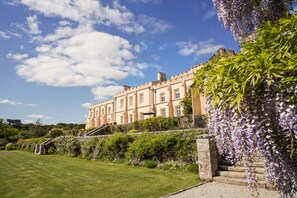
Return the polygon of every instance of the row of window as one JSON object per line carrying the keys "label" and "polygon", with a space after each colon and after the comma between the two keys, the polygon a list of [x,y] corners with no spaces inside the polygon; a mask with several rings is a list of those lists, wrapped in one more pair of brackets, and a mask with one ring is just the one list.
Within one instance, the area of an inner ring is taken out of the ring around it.
{"label": "row of window", "polygon": [[[174,92],[175,99],[179,99],[180,97],[180,93],[179,89],[175,89]],[[165,102],[166,100],[165,93],[163,92],[164,93],[160,93],[160,102]],[[145,94],[141,93],[139,95],[139,104],[142,104],[144,101],[144,95]],[[133,104],[133,96],[130,96],[129,99],[129,106],[132,106]],[[123,108],[124,106],[124,99],[121,99],[120,102],[120,108]]]}

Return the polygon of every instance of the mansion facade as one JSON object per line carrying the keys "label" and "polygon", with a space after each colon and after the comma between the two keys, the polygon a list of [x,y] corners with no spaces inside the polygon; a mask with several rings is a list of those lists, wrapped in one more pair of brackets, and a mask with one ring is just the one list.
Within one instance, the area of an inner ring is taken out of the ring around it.
{"label": "mansion facade", "polygon": [[[89,114],[86,125],[86,128],[100,127],[104,124],[112,123],[123,124],[133,123],[135,121],[140,120],[154,116],[175,117],[183,116],[183,109],[181,102],[186,96],[187,93],[193,84],[196,71],[200,69],[204,64],[200,64],[193,67],[187,71],[173,76],[169,79],[166,78],[166,74],[159,72],[157,80],[146,83],[135,87],[123,86],[123,91],[116,93],[113,98],[90,106],[89,109]],[[206,113],[204,109],[205,99],[195,93],[195,97],[192,97],[193,104],[193,108],[195,115],[205,115]],[[225,49],[222,48],[218,50],[218,55],[227,53]]]}

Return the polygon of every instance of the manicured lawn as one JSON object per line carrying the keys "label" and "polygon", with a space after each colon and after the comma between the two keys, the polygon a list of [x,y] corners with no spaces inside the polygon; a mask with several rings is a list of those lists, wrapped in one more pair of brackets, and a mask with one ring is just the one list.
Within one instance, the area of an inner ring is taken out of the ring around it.
{"label": "manicured lawn", "polygon": [[82,160],[81,159],[51,155],[39,156],[32,153],[20,151],[0,151],[0,197],[43,197],[77,197],[81,198],[86,197],[102,197],[106,198],[115,197],[158,197],[184,188],[201,182],[197,179],[197,175],[192,173],[186,173],[175,171],[169,171],[128,166],[102,162]]}

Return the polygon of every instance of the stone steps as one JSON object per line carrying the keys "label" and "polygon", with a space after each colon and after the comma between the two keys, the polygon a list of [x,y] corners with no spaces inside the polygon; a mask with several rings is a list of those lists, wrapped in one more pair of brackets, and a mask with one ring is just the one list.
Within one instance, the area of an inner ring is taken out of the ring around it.
{"label": "stone steps", "polygon": [[[226,171],[244,172],[246,171],[246,168],[241,166],[233,166],[223,165],[219,165],[218,168],[219,170]],[[256,167],[255,169],[256,173],[264,174],[265,173],[265,169],[261,167]]]}
{"label": "stone steps", "polygon": [[[247,186],[248,184],[247,179],[233,178],[232,178],[225,176],[215,176],[217,177],[213,177],[213,180],[220,183],[225,183],[230,184],[243,186]],[[267,187],[265,181],[258,181],[258,187],[262,187],[263,188]]]}
{"label": "stone steps", "polygon": [[[245,179],[246,181],[247,176],[245,172],[240,172],[230,171],[226,171],[218,170],[217,172],[216,170],[216,175],[219,176],[221,176],[230,178]],[[261,181],[265,181],[265,175],[263,174],[257,173],[258,180]]]}

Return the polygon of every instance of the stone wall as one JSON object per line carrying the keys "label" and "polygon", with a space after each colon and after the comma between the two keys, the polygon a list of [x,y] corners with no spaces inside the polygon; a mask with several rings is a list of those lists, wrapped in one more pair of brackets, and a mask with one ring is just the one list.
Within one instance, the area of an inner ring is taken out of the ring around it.
{"label": "stone wall", "polygon": [[196,144],[197,142],[198,160],[199,176],[201,179],[208,180],[212,180],[212,179],[215,175],[217,170],[218,170],[219,157],[216,146],[214,137],[207,134],[205,134],[197,137]]}

